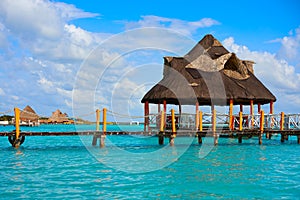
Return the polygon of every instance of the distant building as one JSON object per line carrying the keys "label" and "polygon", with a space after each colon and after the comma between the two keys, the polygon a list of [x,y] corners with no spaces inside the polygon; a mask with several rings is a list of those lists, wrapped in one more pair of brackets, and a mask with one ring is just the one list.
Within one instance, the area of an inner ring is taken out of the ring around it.
{"label": "distant building", "polygon": [[70,124],[75,122],[73,120],[69,120],[68,117],[69,116],[65,113],[63,113],[58,109],[54,112],[52,112],[52,116],[48,119],[48,123],[61,124]]}
{"label": "distant building", "polygon": [[38,126],[39,124],[39,117],[33,109],[28,105],[20,112],[20,125],[31,126]]}

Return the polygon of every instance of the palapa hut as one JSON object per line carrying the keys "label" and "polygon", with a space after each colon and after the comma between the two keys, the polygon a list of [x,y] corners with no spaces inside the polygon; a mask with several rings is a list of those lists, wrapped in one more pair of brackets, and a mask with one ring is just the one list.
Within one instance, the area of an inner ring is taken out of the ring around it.
{"label": "palapa hut", "polygon": [[39,125],[39,117],[33,109],[28,105],[20,112],[20,122],[21,120],[20,124],[22,125],[26,125],[33,126]]}
{"label": "palapa hut", "polygon": [[69,123],[69,121],[68,117],[66,113],[62,113],[58,108],[55,112],[52,112],[52,116],[48,119],[48,123]]}
{"label": "palapa hut", "polygon": [[[233,105],[240,105],[241,111],[243,105],[250,105],[250,111],[253,115],[253,105],[257,103],[259,111],[262,104],[270,104],[270,113],[273,113],[273,104],[276,100],[275,96],[260,82],[254,74],[253,66],[254,62],[240,59],[233,53],[231,53],[217,40],[211,35],[206,35],[201,41],[197,43],[195,47],[183,57],[164,57],[164,70],[162,80],[158,83],[146,93],[141,102],[145,104],[145,116],[149,115],[149,103],[160,104],[164,104],[164,111],[166,111],[166,104],[172,104],[179,105],[179,112],[181,105],[195,105],[197,110],[199,105],[211,105],[213,110],[215,105],[230,105],[231,111]],[[148,124],[147,119],[144,124]]]}

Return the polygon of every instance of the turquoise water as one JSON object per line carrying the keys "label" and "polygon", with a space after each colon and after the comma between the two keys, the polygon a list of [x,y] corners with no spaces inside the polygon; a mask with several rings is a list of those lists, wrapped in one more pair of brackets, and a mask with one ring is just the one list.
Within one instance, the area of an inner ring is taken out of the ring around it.
{"label": "turquoise water", "polygon": [[[270,140],[264,139],[263,145],[259,146],[257,138],[243,140],[243,144],[238,144],[236,139],[219,138],[219,145],[210,149],[207,156],[199,156],[205,145],[199,146],[194,138],[176,138],[174,148],[168,145],[158,146],[157,137],[110,136],[106,138],[107,144],[105,148],[94,147],[90,145],[92,137],[88,136],[62,136],[58,137],[50,136],[27,137],[24,143],[18,150],[11,147],[6,137],[0,137],[0,156],[1,160],[0,181],[0,199],[147,199],[218,199],[222,198],[237,199],[243,198],[248,199],[256,198],[261,199],[300,199],[300,162],[299,155],[300,147],[297,143],[295,138],[291,138],[283,144],[280,143],[280,137],[274,137]],[[120,166],[129,166],[140,170],[140,172],[130,173],[119,170],[124,168],[113,168],[108,166],[109,159],[105,160],[105,156],[108,156],[118,148],[133,155],[143,155],[150,161],[143,164],[130,158],[122,156],[127,154],[118,154],[118,159],[112,158],[111,162],[114,162]],[[168,165],[149,172],[144,172],[153,165],[160,166],[156,161],[160,159],[167,160],[166,155],[173,158],[172,162]],[[63,125],[65,126],[47,126],[39,128],[45,130],[70,130],[75,127]],[[163,149],[162,158],[152,157],[151,152],[157,152]],[[184,153],[175,160],[172,156],[182,151]],[[86,127],[81,126],[81,130],[87,129],[92,130],[94,126]],[[0,131],[7,130],[14,127],[0,127]]]}

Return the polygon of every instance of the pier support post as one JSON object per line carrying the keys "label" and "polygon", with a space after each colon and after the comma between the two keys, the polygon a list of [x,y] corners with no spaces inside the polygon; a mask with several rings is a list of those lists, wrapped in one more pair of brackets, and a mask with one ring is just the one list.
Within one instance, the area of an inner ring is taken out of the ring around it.
{"label": "pier support post", "polygon": [[[100,119],[100,111],[98,108],[96,111],[96,131],[98,132],[99,131]],[[92,145],[95,146],[97,145],[97,141],[98,137],[96,132],[93,137]]]}
{"label": "pier support post", "polygon": [[242,143],[242,135],[240,133],[238,136],[238,143]]}
{"label": "pier support post", "polygon": [[262,143],[262,135],[264,131],[264,112],[265,111],[261,110],[260,115],[260,126],[259,141],[259,145],[263,144]]}
{"label": "pier support post", "polygon": [[202,144],[202,138],[201,133],[198,133],[197,136],[198,140],[198,144]]}
{"label": "pier support post", "polygon": [[300,135],[297,135],[297,143],[300,144]]}
{"label": "pier support post", "polygon": [[103,127],[102,125],[103,132],[101,136],[100,137],[100,146],[101,148],[105,146],[105,142],[107,127],[106,128],[107,123],[107,119],[106,115],[107,109],[105,108],[103,108]]}
{"label": "pier support post", "polygon": [[214,140],[214,145],[218,145],[218,135],[216,133],[216,111],[213,105],[212,107],[212,129]]}
{"label": "pier support post", "polygon": [[149,103],[147,100],[144,104],[144,132],[148,132],[149,130]]}
{"label": "pier support post", "polygon": [[161,111],[160,126],[160,131],[158,135],[159,145],[163,145],[164,143],[164,135],[165,119],[165,113],[164,111],[165,110]]}
{"label": "pier support post", "polygon": [[199,129],[198,127],[199,132],[197,133],[198,143],[198,144],[202,144],[202,138],[201,134],[203,130],[203,112],[201,111],[200,110],[198,115],[199,117]]}
{"label": "pier support post", "polygon": [[176,125],[175,114],[174,109],[171,109],[171,113],[172,127],[172,131],[171,135],[169,139],[171,140],[169,140],[170,142],[170,146],[173,146],[174,144],[174,139],[176,136]]}
{"label": "pier support post", "polygon": [[100,138],[100,146],[101,148],[105,147],[105,141],[106,135],[104,134],[105,135],[101,135]]}
{"label": "pier support post", "polygon": [[158,135],[159,145],[163,145],[164,143],[164,137],[163,133],[159,133]]}
{"label": "pier support post", "polygon": [[24,141],[25,136],[23,136],[23,141],[20,140],[20,109],[18,108],[14,108],[15,120],[15,135],[12,137],[10,137],[8,138],[13,147],[18,148]]}
{"label": "pier support post", "polygon": [[199,102],[197,101],[195,106],[196,108],[195,107],[196,111],[195,110],[196,114],[195,125],[196,129],[195,127],[196,131],[197,131],[199,127]]}
{"label": "pier support post", "polygon": [[285,136],[282,132],[281,134],[281,142],[283,143],[285,140]]}
{"label": "pier support post", "polygon": [[229,129],[232,130],[233,130],[233,122],[234,124],[233,119],[233,99],[230,99],[229,115]]}

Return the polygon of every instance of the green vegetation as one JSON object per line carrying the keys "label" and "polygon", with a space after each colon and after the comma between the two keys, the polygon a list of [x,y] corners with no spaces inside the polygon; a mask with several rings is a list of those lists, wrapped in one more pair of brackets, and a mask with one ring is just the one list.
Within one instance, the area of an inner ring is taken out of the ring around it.
{"label": "green vegetation", "polygon": [[0,116],[0,121],[12,121],[12,118],[14,118],[14,116],[6,115],[2,115],[4,116]]}

